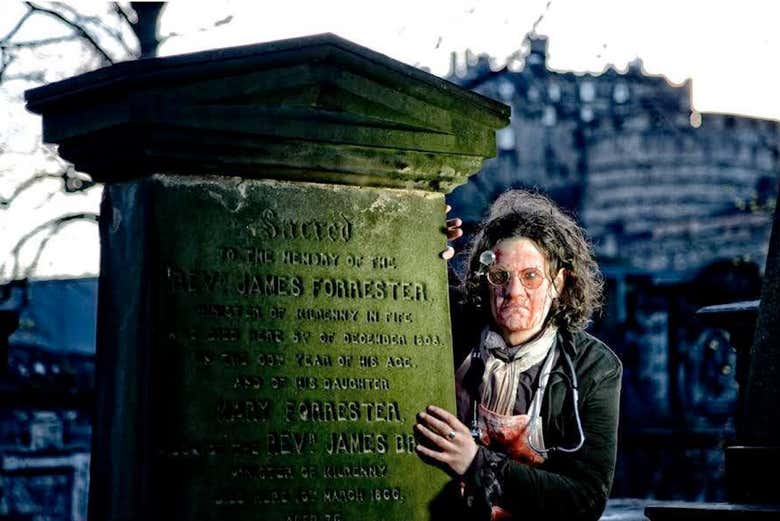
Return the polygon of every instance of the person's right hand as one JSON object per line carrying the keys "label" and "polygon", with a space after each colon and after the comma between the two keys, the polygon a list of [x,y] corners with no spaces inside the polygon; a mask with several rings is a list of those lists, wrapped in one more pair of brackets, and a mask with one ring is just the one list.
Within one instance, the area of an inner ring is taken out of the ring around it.
{"label": "person's right hand", "polygon": [[[462,236],[463,234],[462,225],[462,221],[460,218],[446,219],[446,226],[445,230],[448,241],[452,241]],[[441,257],[446,260],[451,259],[454,255],[455,251],[453,247],[448,245],[447,249],[441,253]],[[445,215],[450,212],[452,208],[450,205],[446,205]]]}

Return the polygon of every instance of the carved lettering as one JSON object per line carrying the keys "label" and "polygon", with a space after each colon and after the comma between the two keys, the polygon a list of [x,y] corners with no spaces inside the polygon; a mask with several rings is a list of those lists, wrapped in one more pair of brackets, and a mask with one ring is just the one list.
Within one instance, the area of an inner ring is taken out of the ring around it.
{"label": "carved lettering", "polygon": [[263,377],[258,375],[238,375],[233,378],[233,389],[250,390],[258,390],[264,388],[265,381]]}
{"label": "carved lettering", "polygon": [[332,308],[334,309],[298,308],[295,315],[298,320],[332,322],[355,322],[358,318],[358,310]]}
{"label": "carved lettering", "polygon": [[339,262],[339,255],[335,254],[319,252],[308,252],[282,251],[282,263],[292,265],[316,266],[329,267],[337,267]]}
{"label": "carved lettering", "polygon": [[383,402],[336,401],[287,401],[285,408],[286,421],[291,422],[301,421],[306,422],[355,422],[359,421],[374,422],[402,422],[399,405],[396,401]]}
{"label": "carved lettering", "polygon": [[359,421],[361,417],[361,403],[356,401],[342,402],[318,401],[304,401],[296,402],[287,400],[285,409],[286,415],[286,421],[291,422],[301,421],[306,422],[330,422]]}
{"label": "carved lettering", "polygon": [[300,376],[295,378],[295,387],[298,389],[318,389],[318,382],[316,377],[304,376]]}
{"label": "carved lettering", "polygon": [[254,247],[221,246],[219,249],[219,259],[224,262],[240,262],[257,265],[266,264],[270,264],[274,262],[274,255],[272,251],[264,250]]}
{"label": "carved lettering", "polygon": [[284,339],[284,332],[276,329],[251,329],[249,332],[249,340],[253,343],[273,343],[280,344]]}
{"label": "carved lettering", "polygon": [[259,465],[254,464],[250,465],[239,465],[231,468],[230,475],[232,479],[247,480],[266,481],[273,480],[288,480],[294,478],[293,468],[288,466],[281,466]]}
{"label": "carved lettering", "polygon": [[371,264],[374,269],[396,269],[397,267],[396,261],[395,257],[375,256],[371,256]]}
{"label": "carved lettering", "polygon": [[240,342],[240,331],[236,328],[214,327],[209,330],[206,338],[208,342]]}
{"label": "carved lettering", "polygon": [[431,335],[426,334],[422,335],[413,335],[413,341],[415,345],[422,345],[426,346],[433,345],[441,345],[442,341],[438,335]]}
{"label": "carved lettering", "polygon": [[255,457],[264,454],[265,450],[263,446],[260,442],[248,441],[241,442],[241,441],[231,442],[230,447],[232,454],[240,456],[244,456]]}
{"label": "carved lettering", "polygon": [[322,498],[324,503],[342,503],[365,502],[367,499],[366,493],[363,489],[355,488],[348,489],[324,489]]}
{"label": "carved lettering", "polygon": [[267,435],[267,441],[268,453],[274,455],[289,455],[293,454],[298,455],[314,452],[317,444],[317,438],[315,433],[277,432],[269,432]]}
{"label": "carved lettering", "polygon": [[388,356],[386,362],[385,366],[388,368],[413,368],[414,366],[412,361],[410,357],[392,356]]}
{"label": "carved lettering", "polygon": [[379,502],[401,502],[405,500],[400,489],[395,487],[389,488],[374,488],[368,489],[358,488],[336,489],[324,489],[322,495],[323,502],[328,503],[362,503],[370,501]]}
{"label": "carved lettering", "polygon": [[236,351],[226,351],[222,352],[204,351],[199,353],[198,358],[201,364],[205,366],[209,366],[214,364],[218,364],[229,367],[244,367],[249,365],[250,361],[249,352],[242,350]]}
{"label": "carved lettering", "polygon": [[270,418],[271,410],[271,404],[270,400],[257,400],[253,399],[235,400],[220,398],[216,404],[216,413],[217,421],[221,423],[255,423],[266,422]]}
{"label": "carved lettering", "polygon": [[378,357],[371,355],[359,355],[359,363],[360,367],[373,368],[378,366],[379,362]]}
{"label": "carved lettering", "polygon": [[296,353],[296,361],[299,367],[332,367],[333,363],[332,356],[325,354]]}
{"label": "carved lettering", "polygon": [[383,433],[349,432],[333,432],[330,437],[328,446],[325,451],[330,455],[337,454],[383,454],[387,452],[388,446],[387,435]]}
{"label": "carved lettering", "polygon": [[348,332],[343,334],[343,342],[346,344],[373,345],[407,345],[408,341],[406,335],[402,334],[364,333]]}
{"label": "carved lettering", "polygon": [[229,294],[233,292],[243,296],[263,296],[296,297],[303,295],[304,291],[303,279],[297,276],[244,272],[240,277],[236,278],[230,273],[211,270],[194,270],[168,266],[165,271],[169,293],[208,294]]}
{"label": "carved lettering", "polygon": [[374,465],[327,465],[322,468],[322,477],[328,479],[356,478],[365,479],[373,479],[386,477],[388,472],[388,466],[381,464]]}
{"label": "carved lettering", "polygon": [[406,312],[384,312],[384,321],[389,322],[400,324],[405,323],[413,323],[412,313]]}
{"label": "carved lettering", "polygon": [[290,296],[297,297],[303,295],[303,281],[300,277],[294,276],[291,277],[272,274],[257,274],[245,272],[242,277],[237,283],[235,287],[236,291],[241,295],[254,296]]}
{"label": "carved lettering", "polygon": [[252,499],[253,504],[257,505],[262,504],[264,505],[269,504],[286,504],[292,501],[292,498],[289,490],[282,489],[280,490],[268,490],[266,491],[262,490],[258,491]]}
{"label": "carved lettering", "polygon": [[369,279],[365,280],[324,278],[313,278],[312,283],[312,294],[316,297],[355,299],[387,300],[402,301],[429,301],[426,283]]}
{"label": "carved lettering", "polygon": [[257,366],[262,367],[278,367],[284,365],[285,361],[284,355],[276,353],[261,353],[257,355],[256,362]]}
{"label": "carved lettering", "polygon": [[390,383],[388,379],[384,378],[365,378],[343,377],[337,378],[323,378],[321,387],[325,390],[347,390],[390,391]]}
{"label": "carved lettering", "polygon": [[345,521],[340,513],[324,513],[318,512],[316,513],[304,513],[287,515],[284,521]]}
{"label": "carved lettering", "polygon": [[267,314],[273,318],[277,318],[278,313],[274,314],[265,312],[260,306],[248,306],[232,305],[216,303],[210,303],[208,304],[200,304],[196,306],[196,312],[199,318],[215,319],[238,320],[244,319],[253,320],[264,320]]}
{"label": "carved lettering", "polygon": [[203,304],[196,306],[196,312],[200,318],[213,318],[236,319],[244,318],[244,311],[242,306],[235,305],[213,304]]}
{"label": "carved lettering", "polygon": [[260,221],[258,226],[254,226],[262,238],[287,240],[300,239],[315,241],[348,242],[352,239],[354,225],[343,214],[339,214],[339,219],[331,221],[323,221],[313,220],[305,221],[281,218],[271,209],[267,209],[262,212]]}

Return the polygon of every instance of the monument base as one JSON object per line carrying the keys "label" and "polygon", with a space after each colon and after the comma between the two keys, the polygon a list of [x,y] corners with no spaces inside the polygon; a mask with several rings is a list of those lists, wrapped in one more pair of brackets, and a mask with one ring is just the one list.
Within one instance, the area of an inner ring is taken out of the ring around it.
{"label": "monument base", "polygon": [[730,446],[725,449],[727,492],[729,501],[735,503],[758,504],[777,504],[780,509],[780,499],[774,479],[768,479],[767,476],[772,476],[780,466],[780,446]]}
{"label": "monument base", "polygon": [[645,516],[651,521],[697,521],[701,520],[714,521],[725,521],[748,520],[752,521],[775,520],[780,517],[780,506],[736,504],[712,503],[703,503],[699,504],[686,504],[662,506],[649,506],[644,509]]}

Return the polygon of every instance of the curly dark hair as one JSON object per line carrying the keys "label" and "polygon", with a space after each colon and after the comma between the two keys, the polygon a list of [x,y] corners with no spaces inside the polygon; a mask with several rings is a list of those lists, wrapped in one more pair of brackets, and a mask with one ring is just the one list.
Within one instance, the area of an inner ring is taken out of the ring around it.
{"label": "curly dark hair", "polygon": [[488,304],[489,288],[481,269],[479,258],[481,253],[492,248],[501,240],[520,237],[531,239],[548,260],[551,281],[562,267],[566,273],[563,290],[551,307],[548,318],[558,327],[574,332],[584,329],[588,325],[593,314],[601,307],[603,284],[603,279],[583,230],[551,200],[540,194],[517,189],[505,192],[494,202],[480,230],[473,240],[463,287],[466,304],[483,314],[486,321],[492,320]]}

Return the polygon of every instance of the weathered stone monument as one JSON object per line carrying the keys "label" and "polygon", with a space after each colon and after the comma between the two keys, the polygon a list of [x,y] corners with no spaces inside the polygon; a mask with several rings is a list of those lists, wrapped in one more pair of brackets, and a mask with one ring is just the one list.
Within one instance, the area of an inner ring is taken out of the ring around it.
{"label": "weathered stone monument", "polygon": [[412,429],[416,413],[432,402],[454,410],[453,371],[445,263],[437,255],[445,247],[443,193],[460,184],[495,152],[495,130],[508,124],[509,108],[330,34],[292,40],[120,64],[27,92],[28,109],[43,115],[45,141],[58,144],[61,156],[106,185],[100,223],[102,247],[97,358],[98,398],[91,477],[90,518],[96,520],[218,520],[349,521],[426,519],[429,502],[447,478],[415,457]]}

